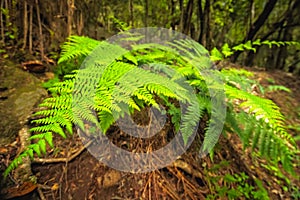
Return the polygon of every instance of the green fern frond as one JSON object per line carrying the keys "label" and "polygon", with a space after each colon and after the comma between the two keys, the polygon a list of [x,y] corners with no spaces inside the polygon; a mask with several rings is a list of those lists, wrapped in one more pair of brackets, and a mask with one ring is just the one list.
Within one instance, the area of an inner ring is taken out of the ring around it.
{"label": "green fern frond", "polygon": [[288,93],[291,93],[291,90],[288,88],[281,85],[271,85],[267,87],[265,91],[266,92],[282,91],[284,91]]}
{"label": "green fern frond", "polygon": [[27,158],[29,155],[33,155],[32,149],[28,150],[23,152],[17,157],[13,160],[4,172],[3,174],[4,178],[6,178],[12,170],[13,170],[23,163],[23,159]]}
{"label": "green fern frond", "polygon": [[285,170],[290,173],[294,173],[293,166],[293,160],[295,159],[296,151],[294,147],[289,143],[290,141],[282,138],[281,133],[279,133],[272,127],[262,119],[257,119],[255,114],[249,114],[244,111],[235,112],[232,111],[227,113],[226,127],[230,127],[229,130],[233,131],[238,134],[241,139],[243,143],[244,148],[251,146],[252,150],[258,149],[258,154],[271,161],[276,163],[281,162],[283,165]]}
{"label": "green fern frond", "polygon": [[[70,78],[66,79],[65,81],[56,83],[52,86],[54,87],[49,88],[49,91],[53,94],[64,94],[64,93],[68,94],[73,92],[74,88],[74,80],[73,80]],[[76,77],[75,74],[71,77],[75,78]]]}
{"label": "green fern frond", "polygon": [[99,113],[99,117],[101,130],[102,130],[104,134],[105,134],[110,127],[115,121],[115,120],[114,116],[109,112],[103,111]]}
{"label": "green fern frond", "polygon": [[55,147],[54,146],[53,141],[53,137],[52,132],[48,132],[44,133],[32,135],[29,139],[31,140],[38,139],[43,139],[48,143],[51,148]]}
{"label": "green fern frond", "polygon": [[286,130],[285,131],[284,122],[285,118],[284,117],[279,110],[279,108],[275,103],[270,100],[259,97],[238,89],[234,87],[227,85],[225,87],[226,91],[226,95],[231,99],[239,99],[243,101],[243,102],[238,105],[242,109],[247,111],[247,113],[252,114],[254,114],[257,119],[261,119],[262,118],[269,126],[275,130],[286,143],[286,145],[290,146],[294,146],[295,142],[294,142],[292,137],[288,134]]}
{"label": "green fern frond", "polygon": [[33,120],[32,122],[38,124],[50,124],[57,123],[61,125],[59,126],[65,127],[67,131],[71,134],[73,133],[72,127],[73,127],[72,123],[69,118],[65,115],[53,115],[55,116],[44,118],[42,118],[37,120]]}
{"label": "green fern frond", "polygon": [[74,35],[69,37],[67,42],[64,43],[61,48],[62,50],[62,52],[59,60],[58,63],[59,64],[66,61],[71,60],[80,56],[86,56],[90,54],[92,50],[93,50],[102,42],[89,38],[90,37],[76,36]]}
{"label": "green fern frond", "polygon": [[[39,106],[42,107],[47,107],[49,109],[66,109],[66,110],[71,108],[72,104],[72,93],[71,95],[69,91],[69,94],[65,94],[53,97],[50,97],[44,100]],[[60,103],[63,102],[64,102],[64,104]]]}
{"label": "green fern frond", "polygon": [[56,133],[60,135],[61,137],[66,138],[66,134],[65,134],[63,129],[62,128],[59,123],[52,123],[54,124],[50,124],[41,126],[34,127],[30,129],[30,131],[35,132],[47,132],[51,131]]}
{"label": "green fern frond", "polygon": [[[198,102],[198,100],[196,99],[191,98],[192,101],[191,102],[188,106],[186,112],[187,113],[182,113],[182,119],[181,123],[180,130],[183,135],[183,138],[184,144],[187,144],[188,140],[195,132],[199,122],[205,112],[204,112],[207,107],[206,106],[207,104],[202,102]],[[207,144],[209,143],[208,139],[206,139],[205,144]]]}

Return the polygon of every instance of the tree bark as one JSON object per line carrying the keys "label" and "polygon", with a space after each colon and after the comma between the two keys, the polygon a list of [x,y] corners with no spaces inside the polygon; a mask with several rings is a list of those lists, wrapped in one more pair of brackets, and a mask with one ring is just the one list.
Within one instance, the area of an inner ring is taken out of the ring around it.
{"label": "tree bark", "polygon": [[205,23],[206,29],[206,42],[205,46],[210,50],[211,48],[211,34],[210,19],[211,19],[210,14],[210,0],[206,0],[205,8],[204,13],[205,19],[206,19]]}
{"label": "tree bark", "polygon": [[38,0],[34,1],[36,2],[36,8],[37,16],[39,31],[39,36],[40,46],[41,60],[44,60],[44,43],[43,39],[42,26],[40,16],[40,11],[39,4]]}
{"label": "tree bark", "polygon": [[187,6],[186,10],[184,14],[183,28],[183,32],[184,34],[188,34],[191,26],[191,22],[193,11],[193,2],[194,2],[193,0],[189,0]]}
{"label": "tree bark", "polygon": [[198,16],[200,23],[199,21],[200,26],[199,30],[200,28],[200,31],[198,41],[201,44],[203,44],[204,28],[204,15],[203,11],[202,0],[198,0],[198,12],[199,18]]}
{"label": "tree bark", "polygon": [[180,17],[179,30],[180,31],[182,32],[183,30],[184,16],[184,3],[183,5],[184,1],[183,0],[179,0],[179,6],[181,13]]}
{"label": "tree bark", "polygon": [[[1,39],[0,43],[1,41],[1,46],[3,45],[4,47],[5,43],[5,36],[4,31],[5,33],[4,28],[4,21],[3,16],[2,9],[0,9],[0,19],[1,33]],[[4,4],[4,0],[1,0],[1,8],[3,8]]]}
{"label": "tree bark", "polygon": [[253,29],[253,23],[255,15],[255,4],[254,0],[250,0],[249,9],[249,14],[250,12],[249,19],[249,31],[252,27]]}
{"label": "tree bark", "polygon": [[69,0],[67,1],[68,5],[68,14],[67,21],[68,19],[67,24],[67,31],[69,37],[72,33],[72,30],[73,16],[75,6],[74,3],[75,0]]}
{"label": "tree bark", "polygon": [[175,1],[173,0],[171,0],[171,7],[170,5],[171,9],[171,18],[172,22],[171,20],[171,26],[172,30],[175,30],[176,28],[176,23],[174,13],[175,15]]}
{"label": "tree bark", "polygon": [[34,6],[30,5],[29,14],[29,53],[32,54],[33,52],[32,53],[33,44],[33,40],[32,35],[33,37],[32,33],[33,35],[33,29],[32,31],[33,27],[33,7]]}
{"label": "tree bark", "polygon": [[144,21],[145,27],[148,27],[148,23],[149,11],[149,1],[147,0],[145,0],[145,20]]}
{"label": "tree bark", "polygon": [[[254,23],[252,27],[250,29],[246,37],[244,38],[243,43],[244,43],[249,40],[252,40],[263,25],[265,23],[273,9],[274,9],[275,5],[277,2],[277,0],[268,0],[264,9],[258,18]],[[233,58],[233,62],[236,62],[237,59],[241,53],[241,51],[237,51],[234,55]]]}
{"label": "tree bark", "polygon": [[[286,11],[281,20],[273,25],[272,27],[275,27],[271,31],[261,38],[262,41],[266,40],[272,35],[279,30],[279,32],[281,32],[290,27],[291,24],[292,26],[292,20],[294,17],[294,13],[298,14],[299,13],[293,11],[296,11],[298,8],[299,10],[300,2],[299,0],[295,0],[294,2],[291,0],[289,4],[290,5],[291,5]],[[255,55],[252,51],[250,52],[249,52],[245,61],[245,65],[250,66],[253,64],[253,60],[254,60]],[[260,47],[257,47],[256,55],[260,50]],[[280,58],[278,59],[284,59],[280,56],[279,56]],[[279,62],[278,60],[277,64]],[[280,38],[279,40],[281,40]]]}
{"label": "tree bark", "polygon": [[270,14],[274,8],[277,1],[278,0],[269,0],[266,5],[263,11],[259,17],[254,23],[244,41],[252,40],[257,33],[263,25],[268,18]]}
{"label": "tree bark", "polygon": [[130,0],[129,3],[129,7],[130,17],[130,21],[129,25],[133,27],[134,26],[134,22],[133,7],[133,0]]}
{"label": "tree bark", "polygon": [[25,49],[27,45],[27,41],[28,27],[28,17],[27,13],[28,15],[27,11],[28,13],[27,4],[25,0],[24,3],[24,11],[23,26],[24,26],[23,29],[23,35],[24,33],[23,40],[23,44],[22,49]]}

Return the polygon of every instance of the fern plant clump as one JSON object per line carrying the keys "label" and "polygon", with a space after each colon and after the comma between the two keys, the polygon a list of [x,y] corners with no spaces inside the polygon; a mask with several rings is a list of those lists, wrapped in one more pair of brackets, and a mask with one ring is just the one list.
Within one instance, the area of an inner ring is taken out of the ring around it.
{"label": "fern plant clump", "polygon": [[[57,134],[64,138],[69,134],[73,134],[74,126],[84,131],[87,123],[93,124],[104,134],[119,119],[145,107],[152,106],[160,111],[162,103],[171,119],[176,131],[180,132],[181,140],[185,146],[194,136],[195,128],[206,113],[209,117],[202,147],[202,152],[209,152],[217,141],[224,124],[224,131],[237,134],[243,143],[245,147],[251,146],[260,155],[275,163],[281,163],[286,171],[293,173],[294,161],[299,159],[297,147],[293,139],[285,128],[285,119],[278,107],[270,100],[262,98],[251,93],[250,89],[253,82],[249,77],[251,73],[241,70],[213,70],[206,50],[200,45],[185,39],[176,39],[167,45],[139,42],[146,40],[142,35],[131,35],[124,43],[131,41],[130,49],[105,41],[101,42],[90,38],[79,36],[71,36],[62,47],[62,53],[59,62],[60,64],[77,59],[87,58],[82,64],[82,68],[66,75],[63,80],[48,90],[53,94],[39,105],[45,109],[34,113],[40,118],[32,121],[34,127],[30,130],[34,133],[30,139],[38,141],[27,147],[19,157],[15,158],[5,172],[5,177],[21,163],[23,158],[27,156],[33,158],[35,153],[39,156],[46,153],[46,144],[53,148],[53,134]],[[188,106],[183,110],[179,110],[172,100]],[[226,93],[226,102],[216,100],[225,98]]]}

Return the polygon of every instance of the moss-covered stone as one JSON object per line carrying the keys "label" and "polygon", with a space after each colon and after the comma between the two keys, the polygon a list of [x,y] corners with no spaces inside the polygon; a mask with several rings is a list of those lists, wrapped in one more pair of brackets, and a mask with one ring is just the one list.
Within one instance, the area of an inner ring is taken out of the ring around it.
{"label": "moss-covered stone", "polygon": [[31,74],[22,70],[15,64],[10,62],[6,62],[1,64],[0,69],[0,88],[3,88],[0,92],[0,146],[7,144],[15,140],[15,138],[18,132],[24,125],[29,117],[32,113],[34,107],[39,103],[40,103],[42,98],[47,95],[46,91],[41,85],[41,81],[37,78]]}

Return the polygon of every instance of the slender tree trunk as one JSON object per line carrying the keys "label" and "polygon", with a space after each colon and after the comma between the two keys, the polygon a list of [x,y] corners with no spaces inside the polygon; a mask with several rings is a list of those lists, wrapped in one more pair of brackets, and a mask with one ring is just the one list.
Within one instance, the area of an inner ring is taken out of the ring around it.
{"label": "slender tree trunk", "polygon": [[191,22],[193,11],[193,2],[194,2],[193,0],[189,0],[187,6],[186,10],[184,14],[183,28],[183,32],[184,34],[188,34],[191,26]]}
{"label": "slender tree trunk", "polygon": [[[289,28],[285,25],[284,24],[286,23],[287,19],[292,18],[294,11],[299,15],[299,11],[297,13],[297,9],[299,10],[300,6],[300,2],[299,0],[295,0],[295,1],[290,0],[289,5],[291,5],[286,11],[282,18],[283,19],[278,22],[274,23],[271,27],[273,27],[273,29],[263,37],[262,36],[262,40],[266,40],[268,38],[273,34],[279,29],[282,27],[286,27]],[[300,25],[300,23],[298,24],[295,25],[298,26]]]}
{"label": "slender tree trunk", "polygon": [[174,30],[176,29],[176,25],[175,16],[174,17],[175,13],[175,1],[173,0],[171,0],[171,4],[170,9],[171,7],[171,14],[170,12],[171,16],[171,21],[172,19],[171,23],[171,27],[173,31]]}
{"label": "slender tree trunk", "polygon": [[[209,43],[207,39],[210,39],[207,36],[208,33],[210,28],[209,20],[210,6],[210,1],[208,0],[205,1],[204,10],[202,14],[201,25],[201,30],[199,38],[201,44],[203,44],[206,48],[208,44]],[[201,10],[202,8],[202,3],[201,5]],[[200,1],[202,0],[198,0]],[[199,5],[199,2],[198,3]]]}
{"label": "slender tree trunk", "polygon": [[148,23],[149,11],[149,1],[147,0],[145,0],[145,18],[144,23],[145,27],[148,27]]}
{"label": "slender tree trunk", "polygon": [[39,4],[38,0],[35,0],[36,6],[37,17],[39,30],[39,36],[40,46],[39,44],[41,56],[41,60],[44,60],[44,43],[43,39],[42,26],[40,16],[40,11]]}
{"label": "slender tree trunk", "polygon": [[[0,43],[1,41],[1,46],[4,45],[5,45],[5,36],[4,31],[5,33],[4,28],[4,22],[2,9],[0,9],[0,19],[1,33],[1,39]],[[4,4],[4,0],[1,0],[1,8],[3,8]]]}
{"label": "slender tree trunk", "polygon": [[204,44],[206,48],[210,49],[211,43],[211,37],[210,20],[210,0],[206,0],[204,11],[204,21],[205,27],[204,25],[205,36],[205,40]]}
{"label": "slender tree trunk", "polygon": [[27,45],[27,41],[28,27],[28,14],[27,3],[28,2],[24,1],[24,11],[23,26],[24,26],[23,29],[23,35],[24,33],[23,40],[23,44],[22,49],[25,49]]}
{"label": "slender tree trunk", "polygon": [[72,30],[73,16],[75,6],[74,3],[75,0],[67,0],[68,8],[68,15],[67,20],[68,18],[67,25],[67,33],[69,37],[72,33]]}
{"label": "slender tree trunk", "polygon": [[[277,69],[283,70],[286,63],[286,59],[288,55],[287,48],[288,47],[284,46],[280,48],[279,47],[278,53],[276,57],[275,66],[273,66]],[[286,28],[282,27],[282,29],[283,30],[279,31],[283,33],[283,36],[278,39],[278,41],[289,41],[293,38],[292,37],[291,33],[290,28]],[[288,18],[290,19],[287,19],[287,26],[293,22],[292,18]]]}
{"label": "slender tree trunk", "polygon": [[254,0],[250,0],[249,9],[249,14],[250,12],[249,19],[249,29],[250,31],[253,27],[253,23],[255,15],[255,4]]}
{"label": "slender tree trunk", "polygon": [[[245,42],[249,40],[252,40],[263,25],[265,23],[273,9],[274,9],[275,5],[277,2],[277,0],[268,0],[264,9],[258,18],[254,23],[252,27],[250,29],[248,33],[244,39],[243,42]],[[233,62],[235,62],[241,53],[241,51],[237,51],[234,55],[233,58]]]}
{"label": "slender tree trunk", "polygon": [[32,34],[33,32],[33,7],[32,5],[28,6],[30,7],[29,14],[29,53],[32,54],[33,42]]}
{"label": "slender tree trunk", "polygon": [[132,27],[134,27],[134,21],[133,6],[133,0],[129,0],[129,7],[130,17],[130,21],[129,25]]}
{"label": "slender tree trunk", "polygon": [[81,10],[80,11],[77,17],[77,33],[78,35],[82,35],[82,31],[84,27],[84,25],[83,14]]}
{"label": "slender tree trunk", "polygon": [[199,23],[200,25],[200,29],[199,27],[200,31],[198,41],[201,44],[203,44],[204,28],[204,15],[203,11],[202,0],[198,0],[198,11],[199,17],[198,17],[200,21]]}
{"label": "slender tree trunk", "polygon": [[[282,18],[283,19],[270,27],[275,27],[271,31],[261,38],[262,41],[266,40],[272,35],[279,30],[279,32],[284,29],[288,29],[289,28],[288,24],[291,24],[287,22],[295,17],[294,13],[298,14],[297,9],[299,9],[300,3],[300,1],[299,0],[295,0],[295,1],[290,0],[289,5],[291,5],[287,9],[285,13]],[[251,51],[250,51],[247,56],[244,64],[248,66],[249,66],[253,65],[253,61],[255,57],[255,54]],[[260,47],[257,47],[256,55],[260,51]],[[280,55],[279,59],[283,59]]]}
{"label": "slender tree trunk", "polygon": [[268,18],[270,14],[274,8],[277,1],[278,0],[269,0],[266,5],[263,11],[257,20],[256,20],[248,33],[248,34],[244,41],[251,40],[253,39],[256,34],[260,29]]}
{"label": "slender tree trunk", "polygon": [[179,4],[181,15],[180,15],[179,30],[180,31],[182,32],[183,30],[184,16],[184,3],[183,5],[184,1],[183,0],[179,0]]}

